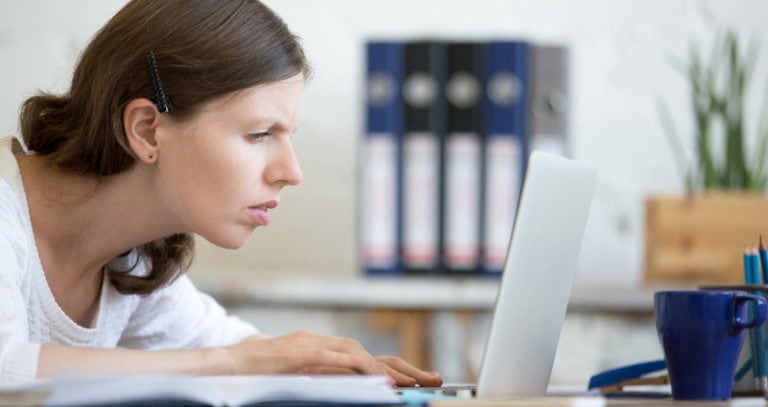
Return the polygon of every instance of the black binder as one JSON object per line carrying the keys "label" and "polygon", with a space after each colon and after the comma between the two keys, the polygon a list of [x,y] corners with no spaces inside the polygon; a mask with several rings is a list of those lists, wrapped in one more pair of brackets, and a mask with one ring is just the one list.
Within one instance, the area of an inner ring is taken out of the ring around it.
{"label": "black binder", "polygon": [[436,274],[442,269],[440,259],[442,230],[440,224],[442,213],[441,195],[442,149],[445,125],[445,100],[442,88],[445,80],[445,44],[437,41],[410,41],[406,45],[405,77],[403,91],[405,106],[405,130],[402,155],[402,239],[403,245],[402,252],[404,268],[408,274]]}
{"label": "black binder", "polygon": [[442,222],[443,238],[443,263],[448,274],[473,274],[479,271],[481,251],[482,190],[483,148],[482,139],[483,87],[482,82],[483,74],[484,44],[477,42],[453,42],[448,44],[447,54],[448,60],[445,90],[448,109],[447,113],[447,128],[443,153],[443,202],[444,206]]}

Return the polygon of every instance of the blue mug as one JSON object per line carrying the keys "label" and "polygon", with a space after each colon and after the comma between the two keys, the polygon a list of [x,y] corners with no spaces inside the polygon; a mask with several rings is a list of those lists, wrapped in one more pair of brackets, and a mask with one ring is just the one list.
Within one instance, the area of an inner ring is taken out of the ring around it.
{"label": "blue mug", "polygon": [[657,331],[663,348],[674,399],[689,400],[726,400],[731,398],[734,375],[739,354],[744,338],[744,329],[760,325],[765,321],[768,305],[764,298],[737,291],[663,291],[655,293],[654,300]]}

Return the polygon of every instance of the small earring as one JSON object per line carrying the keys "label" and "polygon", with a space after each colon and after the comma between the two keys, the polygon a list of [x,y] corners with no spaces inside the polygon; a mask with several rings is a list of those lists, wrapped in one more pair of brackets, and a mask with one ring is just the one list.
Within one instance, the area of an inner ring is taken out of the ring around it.
{"label": "small earring", "polygon": [[154,154],[150,153],[149,155],[148,153],[148,158],[150,161],[154,160],[155,157]]}

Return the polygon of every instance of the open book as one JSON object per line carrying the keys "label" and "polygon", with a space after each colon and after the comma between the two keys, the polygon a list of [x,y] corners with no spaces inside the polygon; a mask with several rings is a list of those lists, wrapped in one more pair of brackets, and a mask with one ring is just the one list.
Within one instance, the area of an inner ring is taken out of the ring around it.
{"label": "open book", "polygon": [[401,404],[400,399],[386,377],[366,376],[217,376],[202,377],[182,376],[97,376],[66,375],[47,382],[37,382],[16,388],[5,387],[0,389],[0,403],[9,396],[19,397],[25,393],[25,389],[37,395],[46,391],[43,405],[58,406],[132,405],[136,404],[149,405],[197,405],[224,406],[300,404],[365,405],[384,405]]}

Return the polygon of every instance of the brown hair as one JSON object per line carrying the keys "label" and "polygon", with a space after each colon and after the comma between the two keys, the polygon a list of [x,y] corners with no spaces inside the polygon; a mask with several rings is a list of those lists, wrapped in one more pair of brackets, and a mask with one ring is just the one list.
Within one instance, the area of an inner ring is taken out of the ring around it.
{"label": "brown hair", "polygon": [[[154,53],[163,88],[173,107],[169,114],[178,121],[192,117],[201,105],[213,99],[242,89],[286,79],[301,73],[309,77],[310,69],[298,40],[277,15],[257,0],[133,0],[117,13],[95,36],[79,58],[69,91],[62,95],[39,93],[23,102],[20,117],[21,132],[28,149],[45,157],[49,165],[72,173],[104,176],[118,173],[131,167],[136,160],[125,136],[122,119],[123,108],[135,98],[155,99],[147,61],[150,51]],[[191,262],[193,243],[192,235],[178,234],[144,244],[138,248],[151,270],[146,277],[138,277],[108,269],[112,283],[122,293],[146,294],[170,281]]]}

